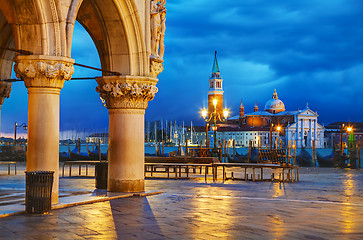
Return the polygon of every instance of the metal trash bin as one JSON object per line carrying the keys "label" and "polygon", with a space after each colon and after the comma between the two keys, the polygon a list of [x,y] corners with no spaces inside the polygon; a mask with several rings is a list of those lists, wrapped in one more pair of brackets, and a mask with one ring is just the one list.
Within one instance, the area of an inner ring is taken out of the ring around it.
{"label": "metal trash bin", "polygon": [[53,180],[54,171],[26,171],[26,196],[25,200],[26,212],[27,213],[45,214],[50,212],[51,208],[51,200]]}
{"label": "metal trash bin", "polygon": [[108,173],[108,162],[104,161],[100,162],[97,162],[95,166],[95,175],[96,185],[96,189],[107,189]]}

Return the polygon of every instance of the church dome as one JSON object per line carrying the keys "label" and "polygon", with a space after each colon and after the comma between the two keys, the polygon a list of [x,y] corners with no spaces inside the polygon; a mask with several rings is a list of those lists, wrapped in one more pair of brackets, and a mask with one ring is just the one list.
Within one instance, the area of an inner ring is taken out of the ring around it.
{"label": "church dome", "polygon": [[265,109],[264,110],[274,114],[277,113],[285,111],[285,106],[283,102],[279,99],[278,100],[276,89],[275,90],[272,99],[268,100],[265,105]]}

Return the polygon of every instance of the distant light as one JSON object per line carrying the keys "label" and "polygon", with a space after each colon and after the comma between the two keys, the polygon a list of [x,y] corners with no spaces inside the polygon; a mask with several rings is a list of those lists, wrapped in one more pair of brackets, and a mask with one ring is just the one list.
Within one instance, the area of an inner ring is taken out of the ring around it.
{"label": "distant light", "polygon": [[202,112],[202,117],[205,118],[207,117],[207,110],[204,108],[203,107],[201,114]]}
{"label": "distant light", "polygon": [[352,131],[352,127],[347,127],[347,131],[350,132]]}
{"label": "distant light", "polygon": [[226,107],[223,111],[223,115],[226,120],[229,114],[229,112],[227,108]]}
{"label": "distant light", "polygon": [[277,131],[280,131],[281,130],[281,126],[277,126]]}

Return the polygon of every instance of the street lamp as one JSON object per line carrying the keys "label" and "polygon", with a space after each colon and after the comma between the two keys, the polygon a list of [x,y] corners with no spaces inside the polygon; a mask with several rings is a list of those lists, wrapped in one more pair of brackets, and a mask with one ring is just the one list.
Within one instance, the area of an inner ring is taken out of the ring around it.
{"label": "street lamp", "polygon": [[[270,150],[272,150],[272,132],[274,125],[275,124],[271,123],[270,128]],[[279,134],[282,128],[281,126],[276,126],[276,130],[277,130]]]}
{"label": "street lamp", "polygon": [[16,136],[17,134],[17,129],[23,127],[24,130],[27,130],[27,126],[28,127],[26,123],[22,123],[22,124],[18,126],[17,122],[15,122],[14,138],[14,148],[16,145],[16,138],[17,140]]}
{"label": "street lamp", "polygon": [[348,126],[350,127],[347,127],[347,131],[350,133],[352,131],[352,127]]}
{"label": "street lamp", "polygon": [[[217,120],[222,122],[226,120],[228,118],[229,112],[227,108],[226,107],[223,111],[223,116],[221,117],[219,113],[217,111],[217,105],[218,101],[217,99],[213,99],[213,101],[214,111],[208,115],[208,113],[207,109],[203,108],[201,112],[203,118],[207,124],[211,122],[213,123],[212,129],[214,132],[214,148],[213,150],[216,154],[217,150],[216,132],[217,130]],[[208,137],[206,133],[206,143]]]}
{"label": "street lamp", "polygon": [[270,150],[272,150],[272,130],[274,125],[275,124],[271,123],[270,128]]}

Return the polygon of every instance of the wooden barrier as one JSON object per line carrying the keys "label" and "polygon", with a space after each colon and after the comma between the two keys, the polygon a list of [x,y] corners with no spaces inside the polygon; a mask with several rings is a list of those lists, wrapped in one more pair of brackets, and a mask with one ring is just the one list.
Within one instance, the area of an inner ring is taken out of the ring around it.
{"label": "wooden barrier", "polygon": [[74,165],[79,166],[79,176],[81,176],[82,172],[82,166],[85,166],[86,168],[86,176],[88,176],[88,166],[91,165],[97,165],[95,164],[101,161],[64,161],[63,164],[62,173],[62,177],[64,177],[65,171],[65,166],[68,165],[69,165],[69,177],[73,176],[72,175],[72,166]]}

